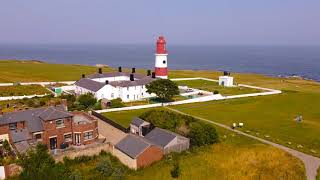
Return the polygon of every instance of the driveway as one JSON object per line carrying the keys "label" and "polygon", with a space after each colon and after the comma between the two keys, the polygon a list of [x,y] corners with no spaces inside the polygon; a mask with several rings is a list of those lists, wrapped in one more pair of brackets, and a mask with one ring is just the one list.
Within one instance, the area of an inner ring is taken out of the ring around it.
{"label": "driveway", "polygon": [[109,142],[113,144],[114,145],[116,144],[127,135],[127,134],[120,130],[103,121],[99,119],[98,122],[98,126],[99,134],[105,137],[107,142]]}

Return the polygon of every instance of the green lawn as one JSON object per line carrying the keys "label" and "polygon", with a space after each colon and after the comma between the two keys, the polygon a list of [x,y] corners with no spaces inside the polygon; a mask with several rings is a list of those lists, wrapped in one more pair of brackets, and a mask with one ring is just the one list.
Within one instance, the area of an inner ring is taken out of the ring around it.
{"label": "green lawn", "polygon": [[18,96],[29,95],[33,95],[38,94],[36,95],[50,94],[51,92],[49,91],[44,87],[40,85],[15,85],[13,86],[0,86],[0,96]]}
{"label": "green lawn", "polygon": [[318,170],[318,174],[316,178],[318,179],[316,180],[320,180],[320,167]]}
{"label": "green lawn", "polygon": [[[179,155],[179,159],[181,171],[181,175],[179,179],[188,179],[192,178],[203,179],[276,179],[280,177],[284,179],[305,179],[304,174],[304,169],[303,165],[299,160],[284,152],[246,137],[238,135],[230,131],[217,127],[216,128],[220,137],[220,143],[211,146],[201,147]],[[149,167],[140,170],[135,173],[128,173],[128,179],[150,179],[150,178],[158,180],[171,179],[170,172],[174,163],[170,155],[169,157]],[[140,115],[144,112],[151,109],[143,109],[138,110],[104,113],[108,117],[112,117],[115,121],[120,122],[127,121],[128,124],[132,118]]]}
{"label": "green lawn", "polygon": [[[142,113],[146,111],[146,109],[139,109],[140,110],[131,110],[125,111],[111,112],[101,114],[103,115],[117,123],[126,128],[129,127],[130,124],[133,118],[136,117],[140,116]],[[147,109],[147,110],[151,110],[149,109]]]}
{"label": "green lawn", "polygon": [[259,90],[250,88],[242,87],[227,87],[219,86],[218,82],[209,81],[203,80],[186,80],[182,81],[174,81],[179,85],[186,85],[191,88],[194,88],[203,90],[211,92],[217,91],[221,94],[226,96],[229,95],[234,95],[245,94],[262,92]]}
{"label": "green lawn", "polygon": [[[0,60],[0,82],[19,82],[42,81],[57,81],[78,80],[82,74],[91,74],[97,72],[97,68],[92,66],[77,65],[55,64],[51,64],[34,61],[18,61]],[[104,71],[110,71],[110,68],[104,68]]]}
{"label": "green lawn", "polygon": [[[244,98],[238,99],[219,101],[215,101],[200,103],[188,104],[170,107],[189,114],[197,116],[225,124],[230,125],[235,122],[237,123],[242,122],[244,123],[243,131],[250,131],[251,134],[274,141],[296,149],[313,155],[320,156],[320,113],[319,109],[320,105],[320,93],[307,93],[288,91],[280,95],[267,96],[263,97]],[[303,119],[302,123],[299,123],[294,120],[297,115],[302,115]],[[300,144],[304,147],[297,148]]]}

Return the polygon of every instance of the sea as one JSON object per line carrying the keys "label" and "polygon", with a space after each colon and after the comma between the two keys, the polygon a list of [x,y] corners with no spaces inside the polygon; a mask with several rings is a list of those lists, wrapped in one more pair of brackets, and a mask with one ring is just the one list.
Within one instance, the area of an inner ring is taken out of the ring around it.
{"label": "sea", "polygon": [[[304,78],[320,81],[320,46],[255,46],[199,45],[168,45],[168,65],[169,69],[213,70],[236,72],[255,73],[263,74],[273,76],[300,76]],[[0,44],[0,59],[37,60],[53,63],[66,64],[80,64],[89,65],[104,64],[112,67],[116,67],[120,66],[128,68],[134,67],[139,68],[152,69],[154,66],[155,45],[151,44],[140,45],[126,44],[52,44],[48,45],[40,44]]]}

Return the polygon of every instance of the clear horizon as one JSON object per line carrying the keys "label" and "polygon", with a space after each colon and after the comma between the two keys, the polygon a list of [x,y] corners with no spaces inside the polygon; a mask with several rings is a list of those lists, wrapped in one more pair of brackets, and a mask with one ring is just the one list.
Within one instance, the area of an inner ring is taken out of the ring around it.
{"label": "clear horizon", "polygon": [[235,45],[248,46],[257,45],[316,46],[320,46],[320,24],[317,20],[320,16],[320,1],[314,0],[305,1],[289,0],[249,1],[251,0],[236,1],[228,0],[220,2],[205,0],[196,3],[192,1],[176,1],[164,0],[160,2],[153,2],[149,0],[133,1],[114,0],[106,1],[66,0],[47,1],[31,0],[25,1],[12,0],[2,2],[0,9],[0,19],[1,25],[0,44],[154,44],[157,35],[164,35],[170,45]]}

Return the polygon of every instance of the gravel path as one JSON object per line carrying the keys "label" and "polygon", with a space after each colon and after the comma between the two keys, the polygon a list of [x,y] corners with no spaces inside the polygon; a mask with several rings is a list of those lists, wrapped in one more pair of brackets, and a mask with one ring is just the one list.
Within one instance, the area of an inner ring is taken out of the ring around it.
{"label": "gravel path", "polygon": [[320,158],[315,157],[298,151],[279,144],[277,144],[267,140],[251,135],[238,130],[235,130],[230,127],[223,124],[219,123],[206,119],[196,116],[191,115],[172,108],[166,107],[166,108],[171,110],[172,111],[185,115],[191,116],[206,122],[214,124],[221,127],[237,133],[256,140],[263,142],[263,143],[271,145],[275,147],[283,150],[289,153],[298,158],[304,163],[306,171],[307,180],[316,180],[317,172],[318,167],[319,169],[320,163]]}

